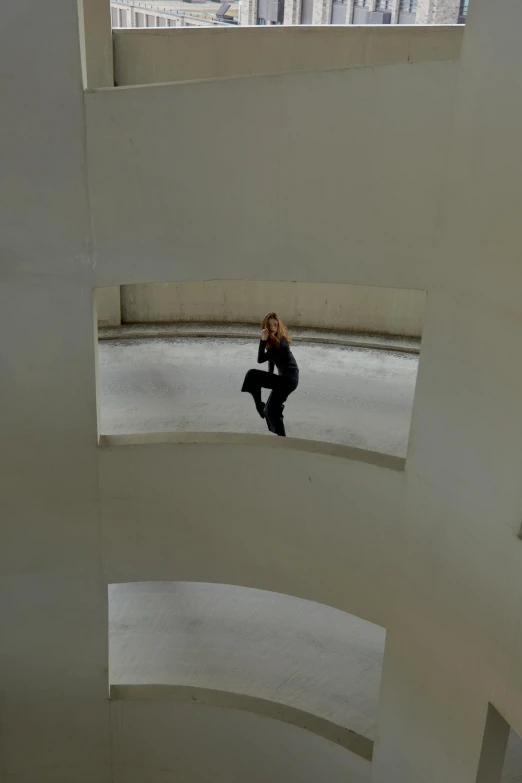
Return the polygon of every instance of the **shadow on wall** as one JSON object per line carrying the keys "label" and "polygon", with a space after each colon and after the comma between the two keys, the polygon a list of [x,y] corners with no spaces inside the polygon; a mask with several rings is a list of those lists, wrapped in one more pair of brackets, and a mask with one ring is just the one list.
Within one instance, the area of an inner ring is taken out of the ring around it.
{"label": "shadow on wall", "polygon": [[96,289],[99,326],[114,326],[122,324],[188,322],[251,323],[259,324],[264,314],[270,310],[278,311],[289,325],[421,338],[426,298],[424,291],[339,284],[291,282],[235,281],[206,281],[127,285]]}
{"label": "shadow on wall", "polygon": [[476,779],[477,783],[488,783],[493,780],[499,783],[522,783],[522,741],[518,734],[513,730],[501,714],[490,703],[487,713],[478,772]]}

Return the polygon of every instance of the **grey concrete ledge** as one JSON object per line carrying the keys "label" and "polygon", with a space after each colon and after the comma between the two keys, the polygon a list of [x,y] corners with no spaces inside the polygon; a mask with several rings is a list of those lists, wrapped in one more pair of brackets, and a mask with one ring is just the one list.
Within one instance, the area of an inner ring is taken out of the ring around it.
{"label": "grey concrete ledge", "polygon": [[227,446],[232,445],[247,447],[270,448],[288,451],[312,453],[349,460],[397,471],[404,471],[406,462],[405,458],[338,444],[297,438],[280,438],[276,436],[237,433],[201,432],[165,432],[155,433],[140,433],[109,435],[100,435],[99,446],[103,448],[156,445],[162,444]]}
{"label": "grey concrete ledge", "polygon": [[156,684],[158,685],[111,685],[110,690],[110,700],[171,701],[247,711],[262,716],[281,721],[311,732],[345,748],[368,761],[372,760],[374,741],[347,728],[306,711],[270,700],[243,694],[194,686]]}
{"label": "grey concrete ledge", "polygon": [[462,25],[407,26],[362,26],[344,25],[292,26],[284,25],[266,27],[158,28],[117,29],[113,31],[115,82],[120,88],[214,80],[325,71],[361,67],[428,62],[459,59],[463,35]]}
{"label": "grey concrete ledge", "polygon": [[[184,338],[255,339],[259,338],[259,327],[247,324],[175,323],[177,324],[142,324],[107,327],[99,327],[98,336],[100,340],[122,340],[162,338]],[[375,350],[381,350],[406,353],[416,355],[420,354],[420,340],[416,338],[313,329],[299,328],[291,328],[292,338],[297,342],[305,342]]]}

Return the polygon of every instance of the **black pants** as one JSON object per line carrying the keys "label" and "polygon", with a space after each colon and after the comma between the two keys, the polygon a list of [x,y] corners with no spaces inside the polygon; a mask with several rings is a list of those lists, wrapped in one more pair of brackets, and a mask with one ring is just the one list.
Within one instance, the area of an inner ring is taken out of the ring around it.
{"label": "black pants", "polygon": [[298,386],[298,377],[283,375],[278,375],[261,370],[254,369],[247,372],[241,391],[251,393],[256,403],[261,401],[261,388],[272,389],[265,407],[265,418],[269,430],[279,436],[286,436],[283,417],[284,404],[288,397]]}

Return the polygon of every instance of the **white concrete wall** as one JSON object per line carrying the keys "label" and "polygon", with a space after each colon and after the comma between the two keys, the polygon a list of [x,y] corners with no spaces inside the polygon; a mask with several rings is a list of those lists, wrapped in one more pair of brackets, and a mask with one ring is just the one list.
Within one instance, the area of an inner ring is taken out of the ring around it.
{"label": "white concrete wall", "polygon": [[225,279],[276,280],[343,283],[422,289],[438,272],[427,263],[427,247],[433,241],[441,170],[448,151],[450,113],[457,71],[456,61],[438,61],[306,74],[296,74],[93,92],[86,95],[89,162],[93,223],[96,240],[98,285]]}
{"label": "white concrete wall", "polygon": [[[119,86],[149,84],[262,74],[332,69],[389,63],[435,61],[459,58],[463,32],[463,27],[426,27],[408,28],[402,27],[384,28],[377,26],[356,27],[344,26],[302,27],[279,26],[267,28],[259,26],[241,30],[222,28],[153,30],[118,30],[113,32],[115,79]],[[325,24],[320,18],[324,4],[315,2],[314,14],[320,11],[316,24]]]}
{"label": "white concrete wall", "polygon": [[[522,733],[522,553],[519,533],[522,504],[520,317],[520,233],[522,104],[520,93],[522,4],[517,0],[472,0],[452,118],[456,64],[446,61],[172,86],[104,91],[86,94],[88,144],[86,161],[76,9],[72,0],[6,0],[1,33],[3,123],[2,232],[2,368],[2,506],[1,771],[8,783],[105,783],[110,779],[106,582],[121,579],[204,579],[274,589],[332,604],[383,625],[388,630],[372,776],[374,783],[475,783],[488,702]],[[428,290],[428,307],[406,472],[270,445],[141,445],[96,452],[92,290],[95,286],[214,278],[348,283]],[[164,758],[174,738],[161,715],[141,758]],[[139,719],[127,742],[115,747],[113,778],[131,761],[144,725]],[[94,233],[90,230],[86,180],[88,167]],[[266,138],[277,128],[277,142],[266,151]]]}
{"label": "white concrete wall", "polygon": [[[390,652],[388,672],[385,659],[381,700],[383,736],[374,764],[377,775],[396,768],[388,782],[421,779],[425,769],[422,757],[433,759],[430,780],[474,780],[473,750],[480,742],[481,727],[477,725],[472,737],[473,714],[459,712],[460,731],[449,718],[456,705],[479,700],[485,713],[485,703],[490,700],[519,733],[522,723],[522,550],[517,536],[521,516],[522,428],[519,405],[522,388],[522,367],[516,359],[522,334],[519,291],[522,285],[522,267],[519,261],[519,203],[522,198],[522,161],[518,152],[522,127],[522,104],[512,98],[520,93],[522,4],[514,0],[492,5],[488,0],[473,0],[465,35],[449,157],[439,207],[439,230],[429,261],[439,279],[429,286],[424,341],[428,349],[420,363],[408,462],[408,517],[411,521],[409,560],[427,568],[420,579],[439,609],[451,607],[439,628],[439,638],[462,639],[451,662],[449,649],[440,655],[454,671],[454,692],[448,693],[449,680],[440,667],[433,667],[431,682],[420,686],[417,675],[429,661],[436,638],[413,624],[386,637]],[[406,735],[418,745],[419,753],[405,764],[399,749]],[[413,618],[420,595],[412,595],[402,610]],[[456,748],[456,736],[468,735],[467,753]],[[384,727],[393,714],[393,731],[384,739]],[[467,660],[471,668],[461,679],[456,672],[460,662],[463,675]],[[434,732],[420,739],[429,723]],[[433,705],[427,720],[426,703]]]}
{"label": "white concrete wall", "polygon": [[116,326],[121,324],[121,299],[120,286],[112,286],[95,289],[95,301],[97,317],[98,326]]}
{"label": "white concrete wall", "polygon": [[2,112],[0,127],[0,208],[2,226],[0,230],[1,418],[2,447],[0,457],[0,778],[3,783],[108,783],[110,754],[107,660],[107,594],[102,578],[99,526],[92,290],[94,279],[86,173],[85,126],[77,6],[70,0],[5,0],[0,29],[0,89]]}
{"label": "white concrete wall", "polygon": [[282,783],[289,780],[312,783],[325,779],[332,783],[370,783],[370,766],[368,762],[338,746],[301,729],[267,718],[235,710],[197,705],[160,702],[118,701],[110,703],[115,731],[113,750],[115,767],[114,783],[201,783],[208,780],[217,783]]}
{"label": "white concrete wall", "polygon": [[[384,625],[388,631],[373,776],[376,782],[475,783],[488,701],[492,701],[518,730],[522,725],[521,572],[518,533],[522,505],[519,408],[522,372],[514,357],[520,337],[515,305],[520,283],[517,263],[518,223],[513,197],[522,181],[516,165],[507,166],[520,134],[513,82],[505,93],[500,67],[517,77],[519,48],[490,17],[497,15],[516,31],[521,11],[514,2],[504,3],[502,12],[475,0],[475,25],[472,15],[454,124],[450,121],[456,67],[452,62],[418,63],[311,75],[303,74],[93,94],[87,98],[91,178],[100,284],[220,279],[299,280],[428,289],[428,308],[406,473],[402,474],[316,455],[227,446],[139,446],[102,453],[104,531],[108,573],[112,579],[187,579],[224,581],[272,589],[329,603]],[[183,151],[169,177],[165,170],[173,134]],[[105,217],[111,203],[120,232],[117,237]],[[278,128],[277,143],[264,152],[271,128]],[[495,140],[499,132],[503,141],[499,170]],[[476,122],[484,111],[486,134]]]}
{"label": "white concrete wall", "polygon": [[[103,448],[100,452],[100,472],[106,572],[108,583],[142,581],[190,581],[223,583],[266,589],[331,605],[383,626],[389,614],[390,598],[385,589],[387,556],[394,550],[393,537],[399,526],[399,500],[405,474],[399,470],[381,470],[373,465],[306,452],[267,448],[259,438],[257,445],[220,445],[217,436],[213,444],[166,444]],[[147,535],[141,533],[145,505],[147,520]],[[366,559],[360,554],[365,551],[372,554]]]}
{"label": "white concrete wall", "polygon": [[[289,325],[371,332],[421,337],[425,305],[425,292],[364,286],[246,281],[212,281],[208,282],[148,284],[121,286],[122,323],[136,323],[197,321],[259,324],[267,311],[275,310]],[[101,313],[108,325],[109,312],[105,315],[99,304],[99,318]],[[101,292],[114,289],[97,289]]]}

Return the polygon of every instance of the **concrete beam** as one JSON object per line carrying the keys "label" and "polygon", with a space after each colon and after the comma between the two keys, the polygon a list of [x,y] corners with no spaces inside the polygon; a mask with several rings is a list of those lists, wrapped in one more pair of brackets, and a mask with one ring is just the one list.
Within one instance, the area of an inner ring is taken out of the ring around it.
{"label": "concrete beam", "polygon": [[78,0],[78,12],[80,32],[80,41],[84,89],[94,89],[114,86],[113,61],[112,28],[109,0]]}

